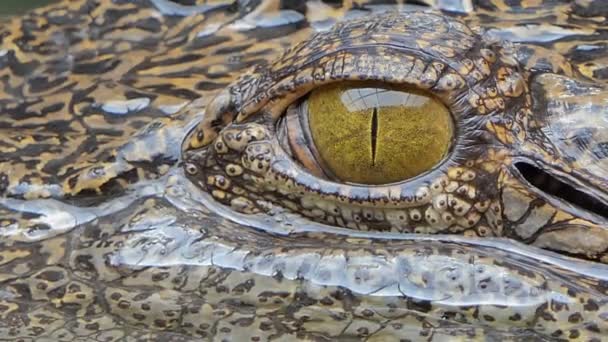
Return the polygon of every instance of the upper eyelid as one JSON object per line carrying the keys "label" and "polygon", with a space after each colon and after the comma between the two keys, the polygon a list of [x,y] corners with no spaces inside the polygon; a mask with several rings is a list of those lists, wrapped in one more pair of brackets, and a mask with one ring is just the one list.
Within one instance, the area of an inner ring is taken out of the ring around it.
{"label": "upper eyelid", "polygon": [[[234,107],[239,109],[235,116],[236,122],[241,122],[260,110],[270,102],[289,97],[289,101],[293,101],[309,92],[316,87],[328,83],[325,78],[320,81],[315,79],[315,70],[323,69],[331,64],[340,63],[342,70],[329,76],[332,82],[351,80],[371,81],[382,81],[398,85],[406,85],[419,86],[417,77],[406,77],[416,65],[416,61],[421,61],[424,66],[421,74],[439,62],[444,65],[444,70],[436,70],[437,78],[432,87],[434,92],[449,91],[453,89],[443,89],[437,85],[442,79],[448,75],[462,81],[465,89],[471,87],[472,83],[460,75],[448,58],[444,58],[430,54],[419,48],[410,48],[388,44],[364,44],[366,45],[350,46],[344,47],[307,61],[305,70],[311,73],[302,75],[302,71],[289,74],[274,82],[271,78],[279,72],[270,69],[266,70],[264,75],[258,75],[260,78],[258,82],[261,86],[248,98],[240,98]],[[408,72],[401,75],[403,79],[396,79],[395,74],[389,73],[384,74],[370,70],[364,71],[354,69],[357,58],[364,55],[374,58],[385,59],[391,55],[401,59],[398,61],[384,60],[382,64],[386,67],[403,67],[403,62],[411,62]],[[281,103],[271,108],[263,108],[274,117],[280,116],[285,106]],[[374,48],[377,53],[369,54],[366,48]],[[295,65],[292,69],[297,70],[302,66]],[[346,73],[344,67],[353,68]],[[314,69],[309,67],[315,63]],[[241,91],[235,89],[235,94]],[[240,88],[237,82],[236,87]]]}
{"label": "upper eyelid", "polygon": [[[245,76],[230,87],[233,98],[235,110],[232,114],[234,121],[241,122],[262,109],[278,117],[286,106],[282,103],[277,106],[266,106],[270,102],[287,97],[294,101],[298,96],[288,96],[296,90],[301,89],[301,96],[307,93],[317,85],[314,79],[314,72],[307,67],[315,63],[318,70],[330,64],[340,63],[339,59],[350,58],[354,61],[361,51],[371,48],[378,50],[373,56],[383,57],[390,56],[409,58],[425,59],[424,63],[428,66],[434,62],[440,62],[444,64],[446,69],[450,69],[447,73],[462,77],[457,71],[460,55],[456,58],[442,57],[438,51],[417,46],[405,46],[415,42],[416,34],[402,33],[387,31],[366,34],[367,39],[355,42],[350,42],[346,45],[334,48],[330,51],[324,51],[314,56],[314,50],[309,49],[309,45],[316,39],[323,38],[328,32],[318,33],[310,39],[289,50],[276,62],[266,67],[257,69],[251,74]],[[378,72],[345,76],[338,73],[331,75],[335,81],[350,79],[350,77],[368,77],[379,76]],[[387,36],[386,41],[370,43],[369,39],[377,34]],[[473,41],[475,34],[471,32],[460,32],[461,38]],[[472,82],[463,78],[469,88]],[[301,73],[303,69],[311,72],[305,74]],[[387,78],[392,75],[379,75]],[[451,48],[445,44],[444,48]],[[285,65],[289,67],[276,67]],[[469,51],[465,47],[464,52]],[[329,60],[323,61],[324,57]]]}

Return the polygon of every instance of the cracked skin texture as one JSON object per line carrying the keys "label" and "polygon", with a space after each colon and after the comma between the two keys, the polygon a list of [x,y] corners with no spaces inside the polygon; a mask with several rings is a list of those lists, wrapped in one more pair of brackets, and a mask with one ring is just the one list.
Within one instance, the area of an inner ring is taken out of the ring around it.
{"label": "cracked skin texture", "polygon": [[[274,340],[388,339],[435,340],[569,340],[600,341],[608,331],[607,245],[606,218],[601,209],[573,207],[523,180],[514,164],[528,162],[605,204],[607,185],[605,107],[607,64],[605,58],[605,10],[596,2],[476,1],[470,13],[455,18],[439,11],[378,14],[370,4],[330,6],[317,2],[214,2],[185,5],[167,1],[115,1],[73,0],[46,7],[2,24],[0,123],[0,339],[7,340]],[[311,90],[330,84],[363,80],[417,88],[443,101],[455,120],[454,145],[445,160],[413,180],[371,187],[334,182],[308,171],[294,157],[302,146],[281,141],[282,119],[291,104],[304,99]],[[513,22],[568,34],[547,42]]]}

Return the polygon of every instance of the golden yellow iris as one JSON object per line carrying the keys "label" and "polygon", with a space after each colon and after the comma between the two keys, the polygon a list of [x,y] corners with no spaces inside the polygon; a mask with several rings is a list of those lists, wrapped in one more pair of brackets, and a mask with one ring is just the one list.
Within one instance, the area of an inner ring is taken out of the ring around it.
{"label": "golden yellow iris", "polygon": [[411,178],[429,170],[443,159],[450,148],[453,134],[453,127],[451,114],[443,104],[429,94],[415,89],[367,86],[355,83],[338,83],[318,88],[311,93],[308,100],[308,123],[315,147],[326,168],[341,181],[365,184],[386,184]]}

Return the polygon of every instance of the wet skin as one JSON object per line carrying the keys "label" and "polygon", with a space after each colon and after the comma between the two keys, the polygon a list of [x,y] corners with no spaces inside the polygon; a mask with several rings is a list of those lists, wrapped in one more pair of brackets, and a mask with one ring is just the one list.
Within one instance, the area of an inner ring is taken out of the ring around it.
{"label": "wet skin", "polygon": [[[368,6],[363,8],[333,7],[311,2],[293,8],[270,1],[256,5],[182,5],[165,1],[103,3],[82,0],[44,8],[3,26],[0,164],[0,337],[7,339],[158,339],[162,340],[270,338],[325,340],[339,337],[383,340],[400,336],[415,340],[474,339],[598,340],[607,333],[608,227],[608,124],[605,98],[606,59],[604,12],[597,3],[548,6],[524,2],[510,9],[501,2],[481,2],[468,14],[464,5],[447,12],[393,11],[413,8]],[[316,108],[310,92],[338,83],[415,90],[441,102],[450,112],[454,128],[450,148],[429,170],[397,182],[343,182],[312,159],[302,160],[319,147],[291,124]]]}

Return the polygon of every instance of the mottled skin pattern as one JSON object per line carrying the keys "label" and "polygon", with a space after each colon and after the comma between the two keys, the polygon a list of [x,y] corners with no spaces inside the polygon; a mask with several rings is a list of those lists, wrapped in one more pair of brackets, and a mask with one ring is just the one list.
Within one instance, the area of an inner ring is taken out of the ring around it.
{"label": "mottled skin pattern", "polygon": [[[163,0],[125,1],[70,0],[45,8],[3,24],[0,36],[0,340],[255,340],[482,340],[566,340],[599,341],[608,331],[608,224],[605,211],[577,208],[528,184],[514,165],[518,162],[532,163],[565,183],[578,187],[604,205],[608,202],[608,140],[605,99],[608,76],[606,10],[596,1],[482,1],[444,9],[452,12],[376,13],[405,7],[345,2],[332,6],[317,2],[264,1],[176,3]],[[287,107],[321,84],[344,81],[370,80],[421,87],[441,99],[453,113],[457,133],[453,153],[433,170],[413,180],[374,188],[334,183],[313,176],[296,162],[278,138],[281,118]],[[438,233],[442,235],[418,235],[402,233]],[[544,249],[578,257],[569,258]]]}

